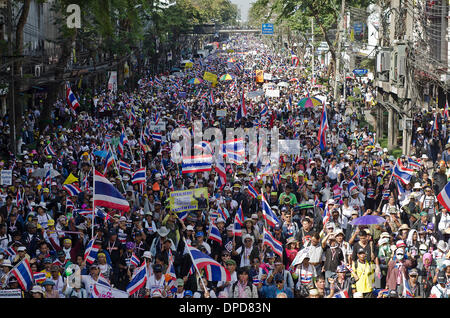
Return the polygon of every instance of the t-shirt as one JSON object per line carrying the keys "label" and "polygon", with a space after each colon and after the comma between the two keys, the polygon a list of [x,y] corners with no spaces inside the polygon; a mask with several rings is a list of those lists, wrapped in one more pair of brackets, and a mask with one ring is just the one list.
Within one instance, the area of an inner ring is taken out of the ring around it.
{"label": "t-shirt", "polygon": [[367,261],[363,264],[358,261],[357,260],[358,263],[356,267],[356,262],[352,265],[353,270],[358,276],[359,277],[358,281],[354,284],[357,292],[366,293],[371,292],[373,289],[373,284],[375,280],[375,276],[374,273],[375,269],[375,265],[372,263],[368,263]]}

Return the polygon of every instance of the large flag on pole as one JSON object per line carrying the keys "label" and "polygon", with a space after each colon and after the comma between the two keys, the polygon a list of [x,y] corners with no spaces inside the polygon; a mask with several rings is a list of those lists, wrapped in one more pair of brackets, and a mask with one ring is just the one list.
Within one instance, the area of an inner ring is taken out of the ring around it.
{"label": "large flag on pole", "polygon": [[319,145],[321,150],[324,150],[326,147],[326,130],[328,129],[328,125],[326,107],[324,103],[322,113],[320,125],[318,135]]}
{"label": "large flag on pole", "polygon": [[128,202],[112,184],[109,180],[102,175],[102,174],[95,170],[94,173],[94,206],[101,206],[124,211],[126,212],[129,211],[130,207]]}

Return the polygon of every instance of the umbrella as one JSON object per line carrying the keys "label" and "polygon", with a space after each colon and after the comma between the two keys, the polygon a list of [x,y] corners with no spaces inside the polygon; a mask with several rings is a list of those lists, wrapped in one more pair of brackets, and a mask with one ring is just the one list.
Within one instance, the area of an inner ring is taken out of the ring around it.
{"label": "umbrella", "polygon": [[[33,177],[38,177],[42,178],[45,177],[48,170],[49,169],[41,168],[37,168],[32,174]],[[53,169],[51,169],[50,174],[51,178],[53,178],[59,176],[60,174],[59,172]]]}
{"label": "umbrella", "polygon": [[221,81],[226,81],[233,80],[235,77],[232,75],[227,73],[227,74],[222,75],[220,78]]}
{"label": "umbrella", "polygon": [[386,220],[382,217],[374,215],[364,215],[366,216],[359,217],[349,222],[352,225],[363,225],[380,224],[384,223]]}
{"label": "umbrella", "polygon": [[227,61],[227,62],[232,63],[236,62],[237,61],[233,58],[229,58]]}
{"label": "umbrella", "polygon": [[195,78],[193,78],[188,81],[188,84],[199,84],[203,82],[203,80],[197,77]]}
{"label": "umbrella", "polygon": [[322,105],[322,101],[317,98],[313,97],[305,97],[300,100],[297,105],[302,107],[305,108],[317,106]]}
{"label": "umbrella", "polygon": [[286,82],[280,82],[276,85],[278,86],[283,87],[287,87],[290,85]]}

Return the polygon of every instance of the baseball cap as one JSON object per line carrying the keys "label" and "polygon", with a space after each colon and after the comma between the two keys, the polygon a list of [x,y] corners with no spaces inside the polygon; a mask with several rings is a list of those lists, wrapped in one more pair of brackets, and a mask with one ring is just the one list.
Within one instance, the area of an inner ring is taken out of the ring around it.
{"label": "baseball cap", "polygon": [[184,280],[180,278],[178,278],[176,282],[177,284],[177,286],[184,286]]}
{"label": "baseball cap", "polygon": [[204,233],[201,231],[196,233],[196,237],[204,236]]}
{"label": "baseball cap", "polygon": [[283,275],[281,273],[277,273],[274,277],[274,280],[277,284],[277,282],[281,282],[285,279],[283,279]]}
{"label": "baseball cap", "polygon": [[357,252],[357,254],[361,254],[362,253],[366,254],[366,252],[363,248],[359,248]]}
{"label": "baseball cap", "polygon": [[440,284],[445,284],[446,282],[446,276],[444,272],[439,272],[438,276],[437,277],[437,282]]}
{"label": "baseball cap", "polygon": [[187,231],[194,231],[194,229],[192,225],[188,225],[186,228]]}

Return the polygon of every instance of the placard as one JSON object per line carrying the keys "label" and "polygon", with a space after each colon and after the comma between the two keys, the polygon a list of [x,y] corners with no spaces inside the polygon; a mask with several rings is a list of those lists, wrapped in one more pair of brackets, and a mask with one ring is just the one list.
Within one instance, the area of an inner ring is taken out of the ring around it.
{"label": "placard", "polygon": [[0,181],[2,185],[12,185],[12,170],[2,170],[0,176]]}
{"label": "placard", "polygon": [[153,123],[150,123],[150,130],[155,131],[165,131],[166,129],[166,122],[162,121],[158,122],[157,126]]}
{"label": "placard", "polygon": [[7,290],[0,290],[0,298],[22,298],[22,293],[21,289],[11,289]]}
{"label": "placard", "polygon": [[92,294],[94,298],[129,298],[129,297],[128,293],[117,289],[100,284],[94,284],[93,290]]}
{"label": "placard", "polygon": [[225,109],[218,109],[216,112],[216,116],[219,117],[226,117],[227,113],[227,110]]}
{"label": "placard", "polygon": [[278,89],[268,89],[267,91],[266,89],[265,95],[268,97],[274,97],[279,98],[280,96],[280,90]]}
{"label": "placard", "polygon": [[265,81],[266,80],[272,80],[272,74],[270,73],[264,73],[263,77]]}
{"label": "placard", "polygon": [[[176,191],[170,193],[170,210],[173,212],[180,212],[194,210],[203,209],[207,209],[209,205],[208,188],[204,187],[202,188],[192,189],[188,190]],[[198,200],[195,198],[202,199],[206,199],[206,201],[200,199],[200,206]]]}
{"label": "placard", "polygon": [[300,141],[298,140],[279,140],[279,153],[282,154],[295,155],[299,155],[300,153]]}
{"label": "placard", "polygon": [[263,83],[264,81],[264,71],[262,70],[256,70],[255,72],[256,78],[256,82],[259,83]]}

